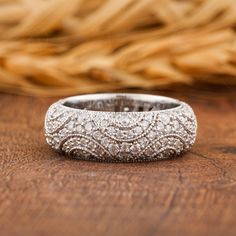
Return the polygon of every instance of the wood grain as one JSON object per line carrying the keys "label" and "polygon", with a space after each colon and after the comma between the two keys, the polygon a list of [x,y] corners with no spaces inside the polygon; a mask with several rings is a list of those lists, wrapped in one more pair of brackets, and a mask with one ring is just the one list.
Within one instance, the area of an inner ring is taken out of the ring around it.
{"label": "wood grain", "polygon": [[43,131],[43,123],[44,115],[48,107],[56,99],[42,98],[34,98],[2,94],[0,96],[0,231],[2,236],[9,235],[59,235],[110,235],[114,236],[123,235],[147,236],[160,235],[220,235],[225,236],[236,235],[236,118],[236,89],[229,88],[215,93],[201,90],[167,91],[160,93],[182,99],[192,105],[198,118],[199,125],[197,141],[193,149],[181,158],[177,159],[150,163],[128,164],[120,164],[85,162],[66,159],[54,152],[45,142]]}

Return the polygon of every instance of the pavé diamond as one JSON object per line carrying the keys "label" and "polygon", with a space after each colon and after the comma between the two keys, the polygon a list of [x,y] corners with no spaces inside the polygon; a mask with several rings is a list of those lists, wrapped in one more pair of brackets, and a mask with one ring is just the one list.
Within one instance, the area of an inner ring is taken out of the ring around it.
{"label": "pav\u00e9 diamond", "polygon": [[110,154],[114,156],[118,154],[119,152],[119,146],[116,144],[110,144],[109,147],[109,152],[112,153]]}
{"label": "pav\u00e9 diamond", "polygon": [[166,124],[168,124],[170,121],[170,117],[168,115],[164,114],[162,114],[161,117],[160,117],[162,121]]}
{"label": "pav\u00e9 diamond", "polygon": [[138,126],[133,129],[133,130],[135,134],[139,134],[143,131],[141,127],[139,126]]}
{"label": "pav\u00e9 diamond", "polygon": [[151,130],[148,134],[148,136],[151,140],[152,139],[156,138],[157,133],[156,132]]}
{"label": "pav\u00e9 diamond", "polygon": [[78,125],[76,128],[76,130],[80,133],[84,131],[84,127],[82,125]]}
{"label": "pav\u00e9 diamond", "polygon": [[109,145],[111,140],[107,137],[105,137],[101,140],[101,144],[106,147]]}
{"label": "pav\u00e9 diamond", "polygon": [[136,144],[135,144],[130,147],[131,153],[132,151],[135,155],[136,154],[141,151],[141,149],[140,145]]}
{"label": "pav\u00e9 diamond", "polygon": [[146,147],[148,145],[149,141],[146,137],[142,137],[141,139],[140,137],[139,143],[142,148]]}
{"label": "pav\u00e9 diamond", "polygon": [[74,123],[72,121],[68,123],[67,127],[69,130],[73,130],[74,128]]}
{"label": "pav\u00e9 diamond", "polygon": [[[191,147],[195,139],[197,126],[194,114],[190,108],[185,103],[181,103],[181,106],[177,106],[173,109],[169,108],[160,110],[158,104],[159,99],[157,96],[157,102],[156,109],[148,101],[145,107],[141,107],[144,111],[138,112],[140,104],[144,104],[141,100],[137,101],[130,95],[125,95],[132,98],[121,102],[119,101],[115,105],[123,104],[122,110],[126,107],[130,108],[129,112],[113,112],[114,104],[112,99],[107,99],[103,101],[96,106],[97,100],[92,100],[85,104],[87,110],[77,109],[64,106],[59,102],[50,107],[46,116],[45,124],[46,138],[47,142],[55,149],[77,157],[89,160],[116,161],[137,161],[158,159],[170,156],[174,153],[179,154]],[[106,109],[101,112],[96,110],[104,108],[105,105]],[[92,113],[89,109],[89,106],[94,107]],[[181,102],[173,100],[177,105]],[[166,98],[161,98],[160,103],[163,104],[162,101]],[[132,107],[135,107],[135,112],[132,112]]]}
{"label": "pav\u00e9 diamond", "polygon": [[129,144],[127,143],[122,143],[121,146],[121,152],[129,152]]}
{"label": "pav\u00e9 diamond", "polygon": [[93,124],[90,122],[89,122],[84,125],[86,126],[84,126],[87,131],[91,131],[93,127]]}
{"label": "pav\u00e9 diamond", "polygon": [[128,115],[126,114],[122,115],[117,116],[117,120],[122,126],[126,126],[130,125],[130,124],[132,121]]}
{"label": "pav\u00e9 diamond", "polygon": [[93,137],[96,139],[100,140],[103,136],[103,135],[100,131],[96,131],[93,133]]}

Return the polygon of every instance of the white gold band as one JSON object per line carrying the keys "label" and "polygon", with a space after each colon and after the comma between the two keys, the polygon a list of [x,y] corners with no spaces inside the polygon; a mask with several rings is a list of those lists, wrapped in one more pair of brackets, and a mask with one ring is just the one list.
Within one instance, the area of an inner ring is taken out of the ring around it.
{"label": "white gold band", "polygon": [[190,106],[183,102],[171,98],[159,96],[139,94],[92,94],[66,98],[51,105],[46,115],[45,122],[45,131],[47,142],[56,150],[65,154],[79,159],[114,162],[126,162],[149,161],[177,156],[190,148],[194,143],[196,136],[197,125],[196,118]]}

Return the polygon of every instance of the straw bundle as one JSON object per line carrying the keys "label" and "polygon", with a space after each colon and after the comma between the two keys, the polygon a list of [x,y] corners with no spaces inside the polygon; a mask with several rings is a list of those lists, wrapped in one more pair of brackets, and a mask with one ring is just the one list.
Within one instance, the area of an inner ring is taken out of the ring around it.
{"label": "straw bundle", "polygon": [[236,21],[236,0],[118,0],[17,0],[0,0],[0,90],[40,95],[61,95],[77,93],[95,92],[114,89],[135,87],[148,89],[163,85],[170,85],[174,83],[191,84],[199,80],[209,83],[224,83],[227,77],[227,84],[236,84],[236,34],[234,28]]}

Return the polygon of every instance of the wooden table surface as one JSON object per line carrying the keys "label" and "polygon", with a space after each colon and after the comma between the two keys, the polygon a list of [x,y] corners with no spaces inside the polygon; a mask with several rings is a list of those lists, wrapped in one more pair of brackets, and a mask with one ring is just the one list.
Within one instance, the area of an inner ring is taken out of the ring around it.
{"label": "wooden table surface", "polygon": [[34,98],[12,95],[0,94],[0,236],[17,235],[21,236],[34,235],[78,235],[113,236],[120,235],[124,236],[185,235],[220,235],[225,236],[236,235],[236,89],[227,88],[216,92],[188,89],[181,92],[171,91],[160,92],[162,94],[182,99],[192,105],[198,118],[199,127],[197,140],[192,150],[181,158],[156,162],[133,164],[118,164],[87,162],[67,159],[57,154],[46,144],[43,132],[43,122],[45,113],[49,105],[57,99],[47,98]]}

